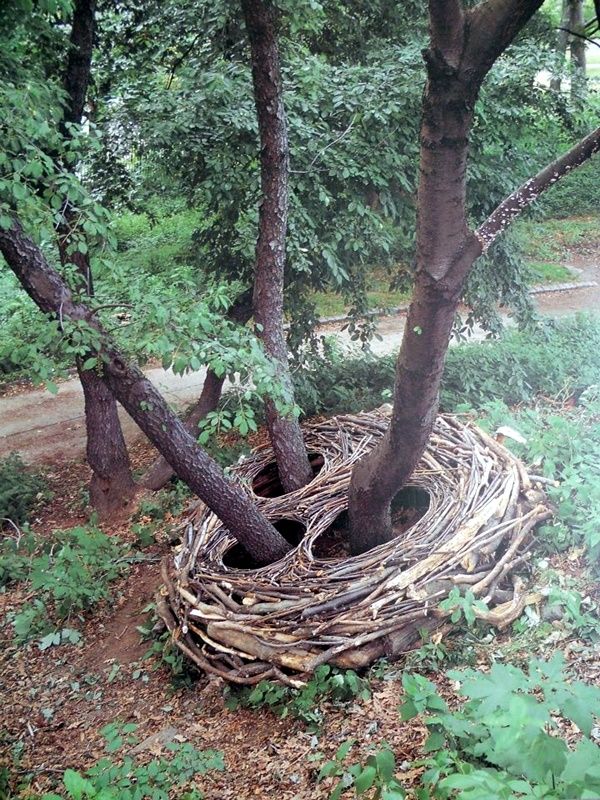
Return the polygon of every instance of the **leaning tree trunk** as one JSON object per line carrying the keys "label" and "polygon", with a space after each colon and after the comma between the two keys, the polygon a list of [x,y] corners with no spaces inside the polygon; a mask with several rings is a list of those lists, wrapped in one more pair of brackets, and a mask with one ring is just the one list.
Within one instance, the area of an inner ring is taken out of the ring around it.
{"label": "leaning tree trunk", "polygon": [[153,385],[137,367],[129,364],[98,321],[93,311],[81,302],[76,302],[61,276],[50,266],[39,248],[24,232],[18,220],[14,217],[12,226],[7,230],[0,227],[0,251],[9,267],[41,311],[57,319],[86,323],[101,340],[97,350],[104,382],[145,434],[172,466],[178,475],[217,515],[257,564],[267,564],[280,558],[291,549],[290,545],[260,512],[243,490],[230,481],[216,463],[196,442]]}
{"label": "leaning tree trunk", "polygon": [[392,536],[391,502],[408,479],[424,452],[437,413],[440,383],[454,319],[465,281],[475,260],[516,215],[557,180],[599,150],[600,128],[506,199],[477,232],[468,230],[466,208],[466,171],[468,144],[474,106],[484,75],[543,1],[489,0],[465,12],[460,0],[430,0],[430,46],[425,55],[428,76],[424,94],[420,138],[420,171],[417,230],[417,266],[414,289],[396,369],[393,407],[390,425],[381,443],[359,462],[354,469],[349,493],[350,547],[356,554],[388,540]]}
{"label": "leaning tree trunk", "polygon": [[[77,360],[77,368],[84,395],[87,449],[87,462],[93,472],[89,489],[91,503],[101,519],[107,519],[123,511],[136,492],[127,449],[118,415],[116,400],[101,378],[92,370],[83,370],[83,360]],[[64,80],[67,102],[60,126],[63,139],[68,140],[72,135],[70,125],[81,123],[90,77],[95,25],[95,0],[75,0],[69,50]],[[77,268],[86,294],[90,297],[95,293],[88,250],[81,252],[77,245],[83,236],[77,229],[77,213],[67,198],[63,206],[62,217],[57,226],[57,239],[62,265],[71,264]]]}
{"label": "leaning tree trunk", "polygon": [[[217,409],[226,376],[218,376],[210,367],[207,371],[200,397],[184,419],[185,429],[196,438],[199,424],[209,413]],[[146,473],[141,481],[144,486],[152,491],[156,491],[164,487],[175,474],[173,469],[163,456],[159,456]],[[247,291],[237,299],[227,313],[227,319],[240,325],[246,325],[252,315],[251,293]]]}
{"label": "leaning tree trunk", "polygon": [[[278,380],[283,383],[289,398],[293,401],[293,388],[290,374],[287,347],[283,324],[283,303],[286,231],[287,227],[289,158],[286,119],[282,95],[282,83],[274,23],[271,8],[265,0],[242,0],[242,7],[251,48],[253,81],[261,148],[261,202],[259,216],[259,233],[256,250],[254,290],[254,319],[267,354],[276,361],[278,372]],[[270,439],[274,451],[283,488],[287,492],[300,488],[310,481],[313,476],[298,419],[290,415],[282,415],[270,399],[266,399],[266,416]]]}

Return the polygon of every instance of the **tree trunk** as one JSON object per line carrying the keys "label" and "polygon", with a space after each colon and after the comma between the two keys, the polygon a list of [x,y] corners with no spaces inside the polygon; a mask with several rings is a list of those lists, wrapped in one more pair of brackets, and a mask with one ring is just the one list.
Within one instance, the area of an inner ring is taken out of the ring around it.
{"label": "tree trunk", "polygon": [[[132,477],[129,458],[118,415],[116,400],[99,376],[92,370],[84,371],[79,361],[77,367],[84,394],[87,444],[87,462],[93,472],[89,490],[91,504],[101,519],[108,519],[124,510],[137,490]],[[75,0],[69,50],[64,80],[67,101],[60,127],[65,141],[71,137],[70,124],[81,124],[90,76],[95,24],[95,0]],[[62,265],[73,264],[81,276],[85,293],[92,298],[94,290],[89,254],[80,252],[77,246],[83,235],[75,230],[77,226],[77,214],[67,198],[64,204],[61,218],[57,226],[57,241]]]}
{"label": "tree trunk", "polygon": [[[261,202],[259,216],[259,233],[256,250],[254,293],[254,319],[267,354],[274,359],[278,367],[278,379],[284,386],[290,399],[294,399],[283,320],[283,303],[286,231],[287,227],[289,157],[286,120],[282,94],[282,84],[275,30],[271,9],[264,0],[242,0],[242,7],[251,48],[253,81],[261,148]],[[267,398],[265,402],[267,425],[283,488],[287,493],[300,488],[310,481],[313,476],[298,420],[291,415],[285,416],[278,411],[274,402]]]}
{"label": "tree trunk", "polygon": [[456,311],[466,278],[475,260],[517,215],[557,180],[597,152],[600,145],[600,128],[506,199],[474,234],[468,229],[466,211],[466,167],[473,108],[483,79],[493,64],[540,5],[542,0],[489,0],[465,11],[460,0],[430,0],[430,47],[425,53],[428,76],[424,94],[420,138],[420,177],[418,195],[417,244],[417,266],[414,289],[396,369],[393,409],[390,424],[380,444],[355,466],[349,491],[350,547],[357,554],[388,540],[392,536],[391,502],[404,485],[424,452],[436,416],[442,371]]}
{"label": "tree trunk", "polygon": [[[572,36],[570,47],[573,70],[571,86],[571,96],[573,101],[580,100],[585,95],[586,89],[586,41],[578,36]],[[583,0],[570,0],[570,11],[569,30],[580,34],[584,34],[584,27],[585,23],[583,9]]]}
{"label": "tree trunk", "polygon": [[[569,38],[568,28],[569,29],[571,6],[571,0],[563,0],[560,27],[558,33],[556,50],[559,57],[560,70],[562,71],[565,61]],[[560,72],[552,78],[550,85],[553,90],[559,92],[561,88],[561,77]]]}
{"label": "tree trunk", "polygon": [[100,325],[94,314],[87,306],[74,301],[70,291],[59,274],[49,265],[41,251],[24,232],[19,222],[14,218],[12,227],[7,230],[0,228],[0,251],[25,290],[44,313],[53,315],[56,319],[83,322],[99,335],[101,344],[98,350],[104,382],[142,430],[172,466],[178,475],[217,515],[257,564],[267,564],[280,558],[292,548],[281,535],[260,512],[243,490],[227,478],[217,464],[196,442],[153,385],[136,366],[128,364],[114,343]]}
{"label": "tree trunk", "polygon": [[[474,259],[467,247],[471,237],[466,224],[465,203],[468,136],[472,120],[474,97],[467,97],[460,79],[441,72],[433,52],[428,64],[429,76],[424,96],[420,138],[421,145],[417,232],[417,265],[414,288],[396,368],[393,410],[389,427],[379,446],[359,462],[353,472],[349,496],[350,542],[352,553],[363,552],[389,539],[392,535],[391,502],[411,474],[426,446],[437,414],[439,389],[447,349],[466,274]],[[458,270],[458,265],[468,253],[463,269]]]}
{"label": "tree trunk", "polygon": [[129,502],[136,492],[136,485],[132,478],[130,463],[117,411],[116,401],[110,390],[101,378],[92,370],[82,370],[78,365],[78,372],[84,393],[87,440],[87,460],[93,472],[89,487],[90,503],[101,519],[111,519],[119,516],[130,508]]}

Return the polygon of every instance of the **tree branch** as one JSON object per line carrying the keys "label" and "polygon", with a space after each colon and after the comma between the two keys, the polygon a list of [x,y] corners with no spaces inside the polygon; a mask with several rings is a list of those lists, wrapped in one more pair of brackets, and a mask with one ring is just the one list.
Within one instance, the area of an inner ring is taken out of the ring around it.
{"label": "tree branch", "polygon": [[477,74],[479,84],[496,61],[537,10],[542,6],[544,0],[485,0],[466,12],[466,25],[468,30],[466,47],[467,53],[466,61]]}
{"label": "tree branch", "polygon": [[506,198],[477,230],[475,234],[481,245],[483,253],[499,235],[520,214],[545,191],[566,175],[600,151],[600,127],[579,142],[569,151],[547,166]]}

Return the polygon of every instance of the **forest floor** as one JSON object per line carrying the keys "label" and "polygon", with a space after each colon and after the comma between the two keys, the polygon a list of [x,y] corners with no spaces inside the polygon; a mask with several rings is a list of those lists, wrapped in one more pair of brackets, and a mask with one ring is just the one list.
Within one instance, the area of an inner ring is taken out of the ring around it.
{"label": "forest floor", "polygon": [[[0,457],[17,450],[25,462],[30,464],[63,463],[85,455],[85,421],[81,385],[77,378],[60,383],[59,393],[55,395],[42,388],[34,389],[28,386],[18,386],[0,397]],[[600,242],[591,247],[580,246],[568,253],[566,262],[579,282],[597,284],[567,291],[557,291],[550,285],[541,293],[534,295],[534,302],[539,313],[554,317],[600,308]],[[145,372],[174,407],[180,408],[191,403],[199,396],[205,374],[204,370],[180,375],[155,367]],[[376,332],[378,336],[371,343],[371,349],[377,355],[391,353],[399,348],[404,328],[405,314],[381,316],[377,322]],[[343,344],[351,347],[352,343],[342,321],[323,326],[321,333],[334,336]],[[120,415],[126,440],[130,443],[143,436],[137,426],[124,410],[120,408]],[[471,338],[475,341],[485,338],[485,332],[476,327]],[[505,316],[506,323],[510,324],[510,318]]]}
{"label": "forest floor", "polygon": [[[209,748],[223,752],[225,771],[212,771],[196,781],[206,800],[327,800],[336,781],[330,778],[317,782],[319,768],[345,740],[355,739],[347,760],[364,762],[367,754],[385,742],[395,753],[399,779],[408,788],[418,780],[420,770],[411,765],[422,755],[426,730],[419,721],[401,722],[397,707],[402,699],[401,669],[407,664],[436,682],[439,693],[456,703],[455,685],[440,673],[453,665],[470,665],[486,670],[493,660],[524,666],[533,655],[550,658],[556,651],[562,652],[573,676],[600,686],[598,648],[562,618],[546,626],[479,635],[463,628],[437,644],[443,647],[418,647],[399,664],[380,663],[366,675],[371,695],[341,703],[326,699],[317,704],[320,719],[310,725],[290,714],[284,717],[265,707],[228,709],[225,684],[219,679],[173,674],[168,647],[161,653],[141,636],[137,626],[152,627],[150,606],[160,582],[159,562],[170,550],[167,529],[180,523],[167,515],[154,543],[139,551],[142,557],[112,588],[114,602],[101,604],[73,621],[82,634],[82,642],[40,650],[37,645],[15,646],[10,623],[0,626],[0,695],[3,699],[0,764],[6,768],[13,789],[5,797],[36,797],[56,786],[66,768],[86,770],[107,755],[100,730],[109,723],[135,723],[137,743],[127,743],[112,757],[116,762],[125,754],[144,761],[163,753],[167,742],[187,742],[201,750]],[[41,419],[58,429],[53,444],[32,459],[51,462],[47,476],[56,498],[40,511],[33,526],[39,536],[89,522],[83,499],[89,474],[77,448],[82,436],[76,412],[64,419],[52,417],[52,406],[41,405],[42,393],[27,393],[0,399],[0,415],[6,432],[18,419]],[[536,303],[541,313],[556,316],[600,308],[600,286],[589,289],[537,296]],[[548,567],[568,579],[578,580],[580,593],[600,601],[600,586],[588,579],[581,548],[548,557]],[[572,252],[568,263],[582,270],[581,279],[600,281],[600,250]],[[30,586],[21,584],[0,594],[0,620],[33,598]],[[378,326],[389,351],[399,346],[401,318],[383,318]],[[132,448],[133,466],[140,470],[154,458],[154,450],[139,436]],[[126,542],[135,540],[130,521],[104,530]],[[46,394],[49,401],[67,403],[68,392],[63,385],[57,399]],[[190,382],[191,399],[200,387]],[[10,408],[1,404],[18,399]],[[180,790],[171,796],[183,799]]]}
{"label": "forest floor", "polygon": [[[411,764],[421,756],[427,729],[418,721],[401,722],[398,711],[402,696],[401,674],[406,663],[380,663],[366,675],[371,695],[337,703],[326,699],[314,705],[321,719],[313,725],[289,715],[284,718],[267,707],[229,709],[226,704],[226,686],[220,679],[175,675],[157,651],[148,656],[152,641],[143,641],[137,626],[152,627],[149,608],[160,581],[159,560],[170,551],[166,538],[142,550],[145,561],[133,565],[128,575],[111,588],[116,601],[96,606],[92,612],[73,621],[84,636],[81,643],[40,650],[36,644],[16,647],[10,637],[11,625],[0,628],[0,695],[4,697],[3,723],[0,738],[0,766],[5,763],[14,788],[22,780],[27,788],[5,796],[13,798],[35,797],[55,786],[66,768],[84,771],[107,755],[100,730],[114,722],[137,725],[135,740],[110,757],[116,762],[127,754],[143,762],[165,752],[167,742],[186,742],[201,750],[221,750],[226,768],[203,775],[196,784],[207,800],[326,800],[335,784],[334,779],[316,780],[322,760],[332,758],[340,745],[351,738],[355,742],[348,756],[350,761],[364,760],[369,752],[385,743],[394,751],[402,785],[411,787],[422,772]],[[494,660],[505,660],[522,667],[533,655],[550,658],[557,649],[562,651],[573,675],[589,683],[600,684],[600,667],[595,646],[577,637],[572,627],[558,620],[543,635],[534,627],[515,637],[513,633],[477,635],[465,629],[436,643],[444,648],[438,664],[427,646],[407,656],[412,667],[436,682],[439,692],[451,703],[457,703],[454,685],[439,672],[457,664],[487,669]],[[35,519],[36,534],[49,535],[54,529],[82,525],[87,520],[79,498],[87,475],[85,466],[77,462],[50,473],[51,488],[61,492]],[[586,572],[580,549],[550,558],[549,566],[566,576],[580,576]],[[0,619],[29,599],[26,588],[0,593]],[[133,451],[134,466],[141,467],[153,454],[148,446],[140,443]],[[131,528],[127,523],[104,531],[131,542]],[[598,600],[599,585],[590,583],[581,590]],[[181,800],[185,795],[176,792],[172,797]],[[178,521],[166,518],[165,526]]]}

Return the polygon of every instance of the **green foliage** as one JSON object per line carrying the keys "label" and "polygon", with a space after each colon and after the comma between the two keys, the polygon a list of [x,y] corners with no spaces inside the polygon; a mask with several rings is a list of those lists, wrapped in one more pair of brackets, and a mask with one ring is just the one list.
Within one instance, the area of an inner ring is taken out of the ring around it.
{"label": "green foliage", "polygon": [[507,331],[497,342],[467,344],[449,349],[444,373],[441,395],[442,408],[450,411],[480,408],[490,401],[500,400],[509,405],[529,402],[539,395],[555,396],[562,392],[578,392],[596,383],[600,368],[600,325],[595,317],[588,315],[579,315],[574,318],[557,321],[547,320],[524,332]]}
{"label": "green foliage", "polygon": [[0,544],[0,574],[3,585],[16,581],[26,581],[36,598],[27,603],[17,612],[9,615],[17,643],[24,643],[37,636],[47,634],[37,644],[42,649],[65,642],[75,643],[79,638],[71,628],[55,629],[58,624],[110,597],[110,583],[126,571],[131,560],[123,544],[93,527],[80,527],[62,531],[56,531],[51,538],[44,539],[28,534],[17,540],[6,538]]}
{"label": "green foliage", "polygon": [[[317,778],[318,782],[331,777],[339,778],[338,782],[329,796],[329,800],[338,800],[346,789],[353,788],[356,797],[368,798],[372,800],[402,800],[407,796],[401,785],[395,778],[396,764],[394,754],[389,748],[385,747],[368,756],[365,764],[356,763],[346,767],[344,763],[355,741],[347,740],[340,745],[333,758],[322,765]],[[321,754],[316,754],[315,760],[319,758]]]}
{"label": "green foliage", "polygon": [[[416,792],[419,800],[454,797],[456,792],[466,800],[499,800],[523,797],[556,799],[595,796],[600,790],[600,749],[590,738],[595,712],[600,706],[600,689],[577,681],[569,681],[565,675],[562,655],[556,654],[551,661],[531,660],[527,673],[513,666],[495,663],[488,674],[473,670],[449,672],[449,676],[461,684],[460,693],[468,698],[460,710],[452,712],[438,695],[434,685],[417,675],[404,683],[406,700],[401,709],[404,720],[428,712],[424,719],[430,733],[425,749],[435,754],[420,762],[426,768],[421,780],[424,787]],[[575,723],[583,735],[573,748],[561,738],[560,718]]]}
{"label": "green foliage", "polygon": [[52,498],[46,479],[40,471],[26,467],[18,453],[13,453],[0,461],[0,528],[4,527],[9,520],[15,525],[21,525],[27,521],[35,509]]}
{"label": "green foliage", "polygon": [[[557,321],[545,321],[525,331],[506,330],[500,339],[459,345],[448,350],[441,393],[442,408],[447,411],[462,411],[482,408],[495,400],[510,405],[530,402],[539,396],[549,396],[579,392],[597,383],[600,366],[600,323],[592,315],[581,315],[574,318]],[[326,413],[341,413],[377,407],[391,398],[396,358],[392,355],[381,357],[346,350],[333,340],[325,340],[322,352],[315,356],[307,355],[302,366],[294,372],[295,397],[305,417]]]}
{"label": "green foliage", "polygon": [[262,681],[254,687],[235,688],[231,687],[226,690],[226,706],[233,710],[240,707],[258,708],[266,707],[283,718],[289,715],[296,717],[307,723],[316,724],[322,721],[322,713],[318,706],[319,701],[328,700],[339,703],[345,703],[356,697],[367,699],[370,695],[367,682],[361,678],[352,670],[341,670],[322,664],[315,671],[311,678],[300,689],[268,681]]}
{"label": "green foliage", "polygon": [[541,200],[538,212],[546,218],[564,218],[577,215],[591,214],[596,215],[598,211],[597,194],[600,181],[600,158],[595,157],[587,164],[583,165],[575,174],[567,176],[556,184]]}
{"label": "green foliage", "polygon": [[[65,770],[62,779],[64,789],[59,794],[49,793],[43,795],[40,800],[61,800],[65,798],[72,800],[169,800],[172,790],[177,786],[179,800],[201,800],[203,795],[198,789],[191,785],[195,778],[213,770],[223,771],[225,767],[222,754],[214,750],[199,751],[190,744],[173,742],[165,746],[170,757],[157,757],[146,763],[141,763],[138,758],[126,754],[118,764],[109,757],[103,758],[83,773],[69,769]],[[102,729],[108,753],[113,754],[125,747],[135,744],[137,740],[133,734],[138,726],[134,724],[111,723]],[[191,787],[182,792],[184,786]]]}
{"label": "green foliage", "polygon": [[482,601],[477,599],[469,588],[466,590],[464,596],[461,593],[459,587],[453,587],[446,599],[439,604],[440,609],[447,612],[450,616],[450,621],[455,624],[463,618],[469,627],[474,626],[476,619],[476,612],[481,611],[486,612],[488,609],[486,604]]}
{"label": "green foliage", "polygon": [[[500,424],[507,424],[519,431],[527,439],[524,445],[508,440],[507,444],[530,466],[533,472],[558,482],[559,486],[548,485],[545,490],[556,509],[555,519],[541,527],[539,532],[545,541],[555,547],[563,548],[579,540],[587,546],[591,558],[595,560],[600,549],[600,467],[597,456],[600,445],[600,392],[597,386],[591,385],[579,395],[578,405],[573,408],[561,409],[559,414],[554,407],[540,407],[513,412],[502,402],[486,405],[483,423],[492,430]],[[585,341],[588,350],[585,364],[593,367],[596,355],[592,338]],[[586,367],[582,367],[582,374],[577,376],[579,385],[589,379]],[[563,352],[563,362],[557,369],[563,375],[567,356]],[[578,348],[580,343],[574,342],[573,347]]]}

